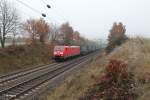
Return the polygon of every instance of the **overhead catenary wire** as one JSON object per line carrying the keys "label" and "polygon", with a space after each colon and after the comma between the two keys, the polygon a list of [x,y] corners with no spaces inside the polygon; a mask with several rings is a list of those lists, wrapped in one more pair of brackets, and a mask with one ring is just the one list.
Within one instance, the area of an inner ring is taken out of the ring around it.
{"label": "overhead catenary wire", "polygon": [[47,3],[43,0],[41,0],[43,3],[47,5]]}
{"label": "overhead catenary wire", "polygon": [[[47,14],[42,13],[36,9],[25,3],[20,0],[16,0],[17,2],[21,4],[30,9],[36,13],[42,15],[44,17],[46,17],[49,21],[53,21],[50,19],[52,19],[56,22],[55,23],[59,24],[59,22],[54,19],[49,17],[47,16],[45,15]],[[45,3],[46,3],[47,2],[45,2]],[[43,1],[43,0],[42,0],[42,1]],[[44,2],[43,2],[43,3],[44,3]]]}
{"label": "overhead catenary wire", "polygon": [[16,1],[30,9],[35,12],[42,15],[44,17],[46,17],[46,14],[42,13],[36,9],[23,2],[19,0],[16,0]]}
{"label": "overhead catenary wire", "polygon": [[[45,0],[46,2],[50,2],[50,0]],[[52,1],[53,1],[54,0],[52,0]]]}
{"label": "overhead catenary wire", "polygon": [[[45,5],[46,5],[47,8],[51,8],[51,6],[48,1],[42,0],[40,1]],[[58,25],[59,22],[54,19],[53,19]],[[51,18],[47,16],[50,20]],[[55,12],[56,12],[56,11],[55,10]]]}
{"label": "overhead catenary wire", "polygon": [[43,0],[41,0],[42,2],[43,4],[44,2],[44,6],[45,4],[47,8],[51,8],[51,6]]}
{"label": "overhead catenary wire", "polygon": [[[47,8],[51,8],[51,5],[49,5],[49,1],[45,0],[41,0],[41,2],[47,6]],[[58,10],[57,12],[55,8],[54,11],[55,9],[55,14],[56,12],[59,17],[59,19],[62,19],[67,21],[66,18],[65,18],[62,16],[63,14],[58,13]],[[54,5],[54,2],[53,3]],[[61,17],[60,18],[60,16],[61,16]]]}

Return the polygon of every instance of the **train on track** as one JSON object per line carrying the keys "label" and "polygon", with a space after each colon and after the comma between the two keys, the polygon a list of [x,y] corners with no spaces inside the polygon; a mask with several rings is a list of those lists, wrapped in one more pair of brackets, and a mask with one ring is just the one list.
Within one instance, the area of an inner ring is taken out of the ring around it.
{"label": "train on track", "polygon": [[90,45],[85,45],[87,46],[55,46],[54,49],[53,56],[56,61],[61,60],[63,60],[71,58],[82,55],[85,55],[95,51],[98,50],[98,46],[92,45],[88,46]]}

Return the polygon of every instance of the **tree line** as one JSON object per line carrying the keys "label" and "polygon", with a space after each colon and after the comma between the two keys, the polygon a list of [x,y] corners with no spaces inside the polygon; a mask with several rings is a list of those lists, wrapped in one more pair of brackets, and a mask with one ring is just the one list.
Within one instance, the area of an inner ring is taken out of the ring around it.
{"label": "tree line", "polygon": [[125,25],[122,24],[124,23],[118,22],[120,23],[114,22],[112,27],[109,32],[108,39],[108,44],[106,48],[105,47],[106,53],[109,53],[115,49],[113,48],[117,48],[115,47],[119,46],[124,43],[129,39],[125,33],[126,33],[126,29]]}
{"label": "tree line", "polygon": [[33,44],[37,43],[41,43],[43,44],[51,42],[50,43],[65,45],[80,45],[84,43],[88,43],[89,41],[89,40],[81,36],[80,32],[74,30],[72,26],[68,23],[70,22],[63,23],[62,25],[58,26],[54,24],[46,22],[43,18],[35,19],[28,19],[24,22],[21,22],[19,14],[17,13],[17,9],[10,4],[7,0],[1,0],[0,5],[0,39],[1,47],[5,49],[5,45],[7,37],[8,34],[12,36],[14,44],[15,44],[15,39],[18,34],[25,35],[23,36],[27,35],[28,36],[27,43]]}
{"label": "tree line", "polygon": [[[15,39],[18,34],[26,35],[28,36],[27,43],[33,44],[38,43],[40,43],[45,44],[51,42],[49,43],[64,45],[83,45],[95,43],[92,41],[90,41],[81,35],[79,31],[74,30],[72,26],[67,22],[59,26],[51,23],[51,24],[47,22],[42,18],[36,19],[28,19],[24,22],[21,22],[19,15],[16,8],[11,5],[7,0],[1,0],[0,5],[0,39],[1,47],[4,48],[6,43],[7,35],[10,34],[13,36],[13,44],[15,44]],[[115,22],[109,32],[108,39],[108,44],[105,50],[106,50],[107,53],[111,52],[114,48],[120,45],[125,42],[128,38],[125,33],[126,33],[126,27],[121,22],[117,23]]]}

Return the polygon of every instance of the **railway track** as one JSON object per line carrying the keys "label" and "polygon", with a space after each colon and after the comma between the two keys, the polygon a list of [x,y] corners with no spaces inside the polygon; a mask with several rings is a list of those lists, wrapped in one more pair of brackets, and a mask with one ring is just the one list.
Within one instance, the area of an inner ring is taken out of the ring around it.
{"label": "railway track", "polygon": [[84,63],[85,63],[90,60],[91,56],[93,56],[95,53],[91,54],[89,54],[89,55],[78,58],[72,60],[67,62],[57,63],[52,64],[44,66],[39,66],[39,67],[28,70],[20,71],[22,72],[13,73],[13,74],[0,77],[0,100],[30,100],[25,98],[30,96],[28,95],[32,95],[38,90],[36,89],[40,89],[44,84],[44,88],[46,85],[46,83],[50,83],[48,82],[57,76],[62,74],[75,67]]}

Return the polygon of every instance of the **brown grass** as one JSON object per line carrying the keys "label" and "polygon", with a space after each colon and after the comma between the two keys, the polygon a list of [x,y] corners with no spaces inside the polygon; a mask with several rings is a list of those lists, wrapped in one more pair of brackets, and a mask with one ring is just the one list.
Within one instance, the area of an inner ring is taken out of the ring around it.
{"label": "brown grass", "polygon": [[136,81],[136,86],[135,91],[138,95],[139,97],[136,99],[140,100],[149,100],[148,95],[150,95],[149,86],[150,88],[150,41],[149,39],[135,38],[137,39],[132,39],[126,43],[119,47],[113,52],[109,55],[108,59],[116,59],[121,60],[127,63],[129,68],[128,70],[134,74],[134,78]]}
{"label": "brown grass", "polygon": [[95,84],[91,87],[89,89],[86,96],[80,98],[80,100],[101,100],[99,99],[106,100],[134,100],[135,96],[136,96],[133,90],[134,84],[133,76],[131,72],[130,74],[127,69],[127,65],[120,61],[111,59],[105,69],[105,74],[99,77],[92,76],[93,80],[95,80]]}
{"label": "brown grass", "polygon": [[50,46],[44,45],[46,46],[42,45],[38,44],[39,45],[30,45],[14,46],[10,46],[4,49],[0,49],[0,74],[4,74],[14,71],[28,67],[31,67],[35,65],[42,64],[51,63],[51,58],[50,58],[52,54],[51,53],[52,47]]}
{"label": "brown grass", "polygon": [[110,59],[113,59],[121,61],[127,64],[128,68],[127,70],[132,73],[133,73],[135,82],[136,82],[134,90],[137,95],[137,100],[149,100],[150,90],[150,40],[148,39],[137,38],[135,39],[131,39],[127,42],[121,46],[116,48],[113,52],[108,55],[102,54],[95,58],[96,59],[92,61],[92,63],[84,67],[85,68],[77,72],[73,73],[74,74],[68,77],[62,84],[55,88],[54,91],[51,92],[47,98],[47,100],[77,100],[81,97],[83,97],[87,94],[85,94],[90,86],[94,83],[91,77],[92,75],[100,77],[102,75],[103,75],[105,67]]}
{"label": "brown grass", "polygon": [[[104,66],[106,60],[105,59],[104,54],[101,54],[97,55],[89,65],[83,66],[84,67],[80,69],[80,71],[75,72],[65,80],[62,83],[62,84],[57,87],[51,92],[47,98],[49,100],[76,100],[80,97],[84,96],[84,93],[87,91],[88,87],[92,85],[93,83],[93,79],[90,77],[94,74],[95,76],[99,76],[99,75],[103,74],[104,69],[103,65]],[[104,59],[101,59],[102,58]]]}

